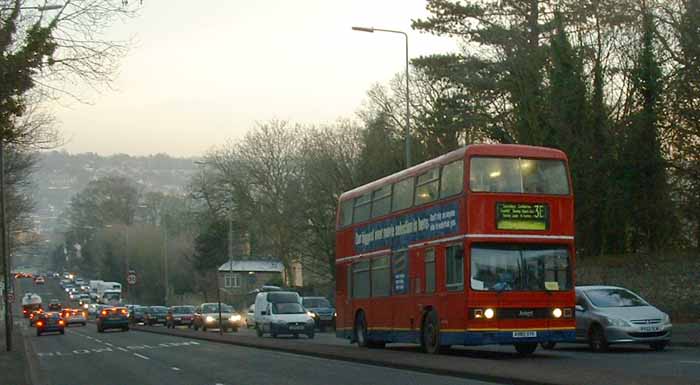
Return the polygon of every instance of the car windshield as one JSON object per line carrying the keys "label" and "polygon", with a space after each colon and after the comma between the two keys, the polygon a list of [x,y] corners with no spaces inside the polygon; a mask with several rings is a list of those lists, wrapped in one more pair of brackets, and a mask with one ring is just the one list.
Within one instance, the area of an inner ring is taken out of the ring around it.
{"label": "car windshield", "polygon": [[305,313],[304,309],[300,303],[296,302],[289,302],[287,303],[274,303],[272,306],[274,314],[301,314]]}
{"label": "car windshield", "polygon": [[585,290],[584,292],[593,304],[594,306],[603,308],[616,307],[624,307],[649,306],[647,302],[635,294],[625,289],[619,288],[612,288],[608,289],[597,289]]}
{"label": "car windshield", "polygon": [[184,306],[180,306],[178,307],[174,307],[171,311],[175,314],[187,314],[195,312],[193,307]]}
{"label": "car windshield", "polygon": [[150,311],[153,313],[166,313],[168,309],[167,307],[158,306],[154,306],[150,308]]}
{"label": "car windshield", "polygon": [[[203,313],[217,313],[219,312],[218,307],[216,304],[211,304],[207,305],[203,305],[202,310]],[[221,312],[230,312],[233,310],[230,306],[222,304],[221,308]]]}
{"label": "car windshield", "polygon": [[569,264],[569,253],[565,247],[551,246],[533,246],[473,245],[471,252],[471,289],[479,291],[560,291],[571,289],[571,274]]}
{"label": "car windshield", "polygon": [[286,303],[289,302],[299,302],[299,296],[297,293],[289,292],[271,292],[267,294],[268,302],[273,303],[278,303],[282,302]]}
{"label": "car windshield", "polygon": [[329,302],[326,298],[304,298],[303,301],[303,306],[307,308],[326,308],[331,307],[331,306]]}

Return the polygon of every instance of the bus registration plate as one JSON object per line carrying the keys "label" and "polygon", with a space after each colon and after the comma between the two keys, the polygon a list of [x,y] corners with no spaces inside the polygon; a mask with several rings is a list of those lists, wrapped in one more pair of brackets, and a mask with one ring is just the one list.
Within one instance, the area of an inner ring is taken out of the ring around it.
{"label": "bus registration plate", "polygon": [[535,331],[514,331],[512,332],[513,338],[528,338],[537,337],[537,332]]}

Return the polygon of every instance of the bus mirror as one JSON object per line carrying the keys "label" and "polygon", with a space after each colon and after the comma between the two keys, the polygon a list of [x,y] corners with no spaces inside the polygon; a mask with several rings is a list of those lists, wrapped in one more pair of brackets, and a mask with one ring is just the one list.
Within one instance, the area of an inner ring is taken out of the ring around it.
{"label": "bus mirror", "polygon": [[575,307],[575,310],[579,312],[584,312],[585,310],[586,309],[582,306],[577,304]]}

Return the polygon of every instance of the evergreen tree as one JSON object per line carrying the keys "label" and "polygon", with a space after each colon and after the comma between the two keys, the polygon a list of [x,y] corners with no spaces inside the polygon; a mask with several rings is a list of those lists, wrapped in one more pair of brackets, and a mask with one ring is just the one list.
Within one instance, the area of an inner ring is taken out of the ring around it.
{"label": "evergreen tree", "polygon": [[626,188],[629,196],[627,209],[631,224],[629,231],[629,240],[632,251],[643,249],[657,250],[667,242],[673,224],[670,198],[664,159],[662,155],[659,133],[660,118],[663,112],[662,97],[662,73],[656,57],[655,45],[655,22],[650,10],[644,8],[642,19],[642,35],[641,48],[632,75],[636,112],[631,116],[628,128],[627,141],[625,150]]}

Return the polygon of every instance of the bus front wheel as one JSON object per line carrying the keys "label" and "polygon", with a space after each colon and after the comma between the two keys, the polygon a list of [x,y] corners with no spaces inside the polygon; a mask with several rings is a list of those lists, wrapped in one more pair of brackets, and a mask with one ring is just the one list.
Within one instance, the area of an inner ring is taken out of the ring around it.
{"label": "bus front wheel", "polygon": [[536,349],[538,344],[536,343],[515,343],[514,346],[517,352],[521,355],[529,355],[533,353]]}
{"label": "bus front wheel", "polygon": [[421,336],[421,346],[423,351],[429,354],[439,354],[441,349],[440,342],[440,337],[439,322],[437,312],[431,309],[425,317],[423,324]]}

